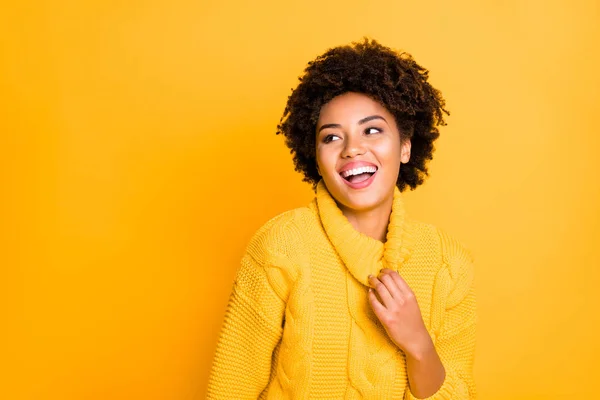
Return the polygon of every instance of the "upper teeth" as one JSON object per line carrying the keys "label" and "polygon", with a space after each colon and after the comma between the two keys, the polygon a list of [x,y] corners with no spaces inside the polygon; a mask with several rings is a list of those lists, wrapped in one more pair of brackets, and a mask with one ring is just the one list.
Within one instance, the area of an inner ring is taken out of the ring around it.
{"label": "upper teeth", "polygon": [[361,167],[345,171],[341,173],[342,178],[346,178],[353,175],[358,175],[360,174],[369,172],[370,173],[375,173],[377,169],[376,167],[372,166],[364,166],[366,167]]}

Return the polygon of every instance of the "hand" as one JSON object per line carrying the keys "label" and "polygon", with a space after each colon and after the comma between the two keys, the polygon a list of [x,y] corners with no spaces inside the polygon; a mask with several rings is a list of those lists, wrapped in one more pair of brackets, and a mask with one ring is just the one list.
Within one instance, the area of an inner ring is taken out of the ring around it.
{"label": "hand", "polygon": [[[376,278],[370,274],[368,282],[376,290],[369,289],[369,301],[375,314],[381,322],[391,340],[409,356],[417,359],[431,350],[434,346],[424,323],[415,295],[408,285],[397,272],[384,267]],[[376,292],[381,300],[377,299]]]}

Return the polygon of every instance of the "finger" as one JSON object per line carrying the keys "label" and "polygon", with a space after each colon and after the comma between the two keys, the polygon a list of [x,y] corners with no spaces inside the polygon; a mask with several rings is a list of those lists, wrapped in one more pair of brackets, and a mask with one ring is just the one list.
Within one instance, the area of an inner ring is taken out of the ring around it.
{"label": "finger", "polygon": [[379,301],[376,296],[375,292],[376,291],[371,288],[369,288],[368,293],[368,297],[372,307],[375,313],[380,320],[382,319],[383,315],[385,315],[386,309]]}
{"label": "finger", "polygon": [[369,280],[371,284],[375,289],[379,295],[382,300],[383,304],[386,308],[390,308],[393,304],[394,300],[392,297],[385,284],[381,282],[378,278],[372,275],[369,275]]}
{"label": "finger", "polygon": [[395,300],[403,298],[403,294],[398,285],[392,274],[386,271],[381,273],[378,277],[379,280],[385,284],[387,288],[391,295]]}
{"label": "finger", "polygon": [[384,271],[388,271],[391,276],[396,284],[403,297],[407,297],[411,295],[412,294],[412,290],[411,289],[404,279],[402,278],[398,272],[387,268],[385,268],[381,270]]}

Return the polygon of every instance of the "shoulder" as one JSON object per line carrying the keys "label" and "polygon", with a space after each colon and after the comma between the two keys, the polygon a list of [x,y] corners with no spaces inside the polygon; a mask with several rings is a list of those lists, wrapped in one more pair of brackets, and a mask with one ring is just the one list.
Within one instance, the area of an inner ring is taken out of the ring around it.
{"label": "shoulder", "polygon": [[474,257],[470,249],[460,238],[444,229],[437,227],[436,230],[440,241],[440,245],[443,263],[443,268],[446,268],[449,276],[453,283],[453,289],[449,301],[450,305],[459,302],[471,290],[474,283],[475,273]]}
{"label": "shoulder", "polygon": [[453,263],[458,259],[473,261],[472,253],[466,245],[456,236],[450,233],[446,230],[428,222],[410,219],[410,228],[413,236],[420,242],[428,247],[432,246],[436,248],[445,263]]}
{"label": "shoulder", "polygon": [[271,218],[260,226],[252,236],[246,249],[254,254],[259,260],[270,254],[275,254],[290,255],[298,251],[298,247],[303,245],[303,226],[302,222],[304,215],[308,210],[305,206],[283,212]]}
{"label": "shoulder", "polygon": [[247,245],[246,250],[246,255],[251,257],[257,262],[265,267],[270,268],[282,269],[286,270],[286,274],[292,277],[296,274],[299,266],[305,264],[308,260],[308,255],[304,238],[305,234],[306,219],[310,217],[310,210],[306,207],[299,207],[281,213],[271,218],[260,226],[252,236]]}
{"label": "shoulder", "polygon": [[297,282],[302,271],[306,269],[309,263],[309,254],[306,250],[306,244],[305,240],[307,228],[312,212],[306,207],[300,207],[283,212],[271,218],[260,226],[252,236],[246,248],[244,260],[262,271],[269,284],[281,299],[286,302],[289,296],[291,288]]}
{"label": "shoulder", "polygon": [[[436,229],[440,242],[443,259],[446,263],[455,267],[461,266],[466,267],[473,264],[474,258],[470,249],[460,238],[450,233],[444,229],[437,227]],[[454,270],[450,272],[458,272],[460,271]]]}

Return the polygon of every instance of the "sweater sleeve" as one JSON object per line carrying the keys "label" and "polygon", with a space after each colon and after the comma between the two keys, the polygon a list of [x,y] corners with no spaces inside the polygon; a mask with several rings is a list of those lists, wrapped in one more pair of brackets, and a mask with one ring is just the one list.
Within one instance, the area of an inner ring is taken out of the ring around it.
{"label": "sweater sleeve", "polygon": [[270,375],[272,353],[282,335],[282,323],[285,304],[278,296],[269,283],[264,267],[247,254],[242,259],[228,302],[208,380],[207,399],[257,399],[268,383]]}
{"label": "sweater sleeve", "polygon": [[297,256],[304,254],[297,227],[293,224],[294,212],[287,212],[269,221],[258,230],[250,241],[241,260],[228,301],[208,380],[207,399],[232,399],[239,400],[260,398],[270,381],[272,370],[272,356],[282,337],[285,311],[289,292],[296,278],[297,266],[304,261]]}
{"label": "sweater sleeve", "polygon": [[[444,323],[435,343],[436,350],[444,366],[446,374],[445,380],[437,392],[425,399],[428,400],[475,400],[477,396],[473,370],[475,353],[477,316],[473,258],[470,252],[457,241],[444,233],[441,233],[442,243],[450,280],[454,282],[448,295],[443,301],[445,310]],[[407,388],[405,395],[405,400],[424,400],[418,398]]]}

